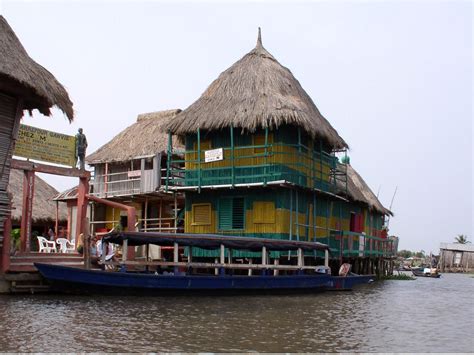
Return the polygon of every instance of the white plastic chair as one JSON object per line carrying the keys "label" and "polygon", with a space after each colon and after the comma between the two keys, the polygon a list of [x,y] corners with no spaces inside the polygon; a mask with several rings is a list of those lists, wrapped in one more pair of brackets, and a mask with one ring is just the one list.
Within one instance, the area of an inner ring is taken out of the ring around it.
{"label": "white plastic chair", "polygon": [[52,252],[57,252],[56,245],[57,244],[53,241],[49,241],[45,238],[40,236],[37,236],[38,243],[39,247],[39,252],[51,253]]}
{"label": "white plastic chair", "polygon": [[61,253],[75,252],[75,243],[68,240],[69,239],[63,238],[57,238],[56,242],[59,246],[59,249]]}

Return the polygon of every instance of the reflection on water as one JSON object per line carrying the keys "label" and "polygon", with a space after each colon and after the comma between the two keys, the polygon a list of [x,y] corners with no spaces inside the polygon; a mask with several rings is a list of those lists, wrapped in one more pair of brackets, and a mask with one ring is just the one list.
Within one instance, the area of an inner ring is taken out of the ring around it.
{"label": "reflection on water", "polygon": [[60,295],[0,296],[0,350],[20,352],[42,351],[47,352],[147,352],[160,351],[183,352],[209,351],[216,352],[248,351],[271,352],[323,352],[346,351],[383,352],[469,352],[474,350],[474,279],[466,275],[443,275],[441,279],[420,278],[415,281],[388,281],[362,287],[352,292],[329,292],[320,294],[295,296],[183,297],[169,297],[141,298],[64,296]]}

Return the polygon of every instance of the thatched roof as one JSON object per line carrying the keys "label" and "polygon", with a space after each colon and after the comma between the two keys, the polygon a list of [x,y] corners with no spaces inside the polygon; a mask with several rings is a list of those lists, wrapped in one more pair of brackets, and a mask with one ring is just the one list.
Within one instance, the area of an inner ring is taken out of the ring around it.
{"label": "thatched roof", "polygon": [[76,200],[78,195],[78,186],[74,186],[74,187],[68,189],[60,193],[59,193],[55,196],[53,198],[54,201],[61,201],[66,202],[72,200]]}
{"label": "thatched roof", "polygon": [[219,76],[207,89],[200,98],[166,125],[166,129],[177,135],[183,135],[196,132],[198,128],[202,130],[219,130],[232,125],[244,131],[254,132],[258,129],[268,127],[274,129],[286,124],[298,126],[307,132],[310,136],[325,139],[333,148],[342,148],[347,147],[346,142],[339,136],[337,132],[321,114],[309,96],[301,86],[289,69],[284,67],[262,46],[260,28],[256,47]]}
{"label": "thatched roof", "polygon": [[[393,213],[389,210],[384,207],[370,188],[359,174],[355,170],[350,164],[347,164],[347,188],[350,199],[356,202],[360,202],[368,206],[369,208],[386,215],[393,215]],[[339,186],[343,189],[345,189],[344,183]],[[344,166],[341,166],[340,170],[344,170]]]}
{"label": "thatched roof", "polygon": [[[86,162],[91,165],[109,162],[121,162],[140,157],[152,156],[160,152],[166,152],[168,141],[168,134],[164,132],[162,125],[171,120],[182,110],[179,109],[170,110],[147,113],[138,115],[136,122],[121,132],[110,141],[93,153],[86,157]],[[172,145],[176,148],[176,143]]]}
{"label": "thatched roof", "polygon": [[[53,187],[36,175],[35,179],[33,205],[33,222],[52,222],[56,220],[56,203],[52,200],[59,192]],[[22,212],[23,184],[23,172],[16,169],[11,169],[8,190],[13,194],[12,204],[13,208],[12,213],[12,220],[21,220]],[[61,203],[59,205],[59,221],[67,221],[67,208],[65,204]]]}
{"label": "thatched roof", "polygon": [[51,107],[56,106],[64,112],[71,122],[73,119],[73,105],[65,89],[50,72],[30,58],[26,51],[4,17],[0,15],[0,82],[10,80],[17,85],[10,84],[6,89],[14,90],[20,88],[27,89],[21,91],[24,101],[24,109],[32,110],[37,109],[43,114],[49,116]]}

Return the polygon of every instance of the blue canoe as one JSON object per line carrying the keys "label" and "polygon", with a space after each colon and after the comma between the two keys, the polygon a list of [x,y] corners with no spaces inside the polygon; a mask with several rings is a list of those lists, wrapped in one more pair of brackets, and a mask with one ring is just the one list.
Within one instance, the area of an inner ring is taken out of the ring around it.
{"label": "blue canoe", "polygon": [[[310,292],[330,290],[348,290],[356,285],[368,283],[374,279],[373,275],[350,275],[343,277],[338,277],[316,271],[316,266],[304,266],[304,252],[325,251],[325,265],[328,265],[328,246],[322,243],[213,235],[129,232],[108,233],[104,238],[104,243],[122,244],[123,251],[130,247],[147,245],[174,246],[174,262],[145,262],[141,266],[149,270],[149,266],[171,266],[175,272],[166,275],[146,272],[134,272],[136,261],[129,261],[124,257],[120,263],[121,271],[115,272],[37,263],[34,264],[43,277],[50,283],[53,290],[72,293],[125,294],[136,294],[140,295],[176,293],[272,293]],[[195,247],[220,250],[220,263],[192,263],[189,255],[188,262],[178,261],[178,246]],[[234,264],[225,262],[225,248],[236,250],[261,251],[262,259],[261,264]],[[272,250],[295,250],[298,254],[298,265],[268,265],[266,254]],[[238,275],[233,269],[257,269],[258,275]],[[205,274],[195,274],[196,269],[207,270]],[[280,276],[276,270],[285,270],[286,274]],[[218,270],[218,275],[212,274],[211,270]],[[189,272],[179,272],[180,268]]]}
{"label": "blue canoe", "polygon": [[72,293],[138,295],[156,295],[174,293],[207,293],[211,294],[240,293],[299,293],[332,290],[348,290],[359,284],[366,284],[374,280],[373,275],[355,275],[343,277],[337,277],[326,274],[300,275],[283,275],[279,276],[267,275],[250,276],[238,275],[156,275],[152,273],[116,272],[97,270],[88,270],[79,268],[39,263],[34,264],[44,278],[48,281],[54,291]]}

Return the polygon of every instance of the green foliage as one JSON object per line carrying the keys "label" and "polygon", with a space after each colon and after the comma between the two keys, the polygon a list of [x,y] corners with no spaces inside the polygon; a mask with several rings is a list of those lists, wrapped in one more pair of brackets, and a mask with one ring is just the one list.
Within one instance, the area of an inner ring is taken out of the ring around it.
{"label": "green foliage", "polygon": [[20,238],[21,232],[19,228],[14,228],[16,229],[12,229],[11,234],[11,244],[13,248],[18,250],[20,246]]}
{"label": "green foliage", "polygon": [[425,251],[423,250],[420,251],[415,253],[414,256],[420,258],[425,258]]}
{"label": "green foliage", "polygon": [[455,242],[461,244],[466,244],[471,242],[469,240],[468,242],[468,237],[462,234],[461,234],[456,237],[455,238]]}
{"label": "green foliage", "polygon": [[408,250],[401,250],[397,253],[397,257],[398,256],[405,258],[405,259],[413,256],[413,252],[412,252]]}

